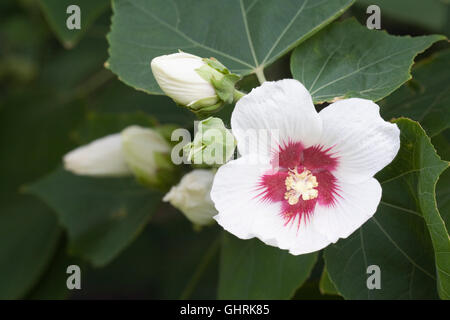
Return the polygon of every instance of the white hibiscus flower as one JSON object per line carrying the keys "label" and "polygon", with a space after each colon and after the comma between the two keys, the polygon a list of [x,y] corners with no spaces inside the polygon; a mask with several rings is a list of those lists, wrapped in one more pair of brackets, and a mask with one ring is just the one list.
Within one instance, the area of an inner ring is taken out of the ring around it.
{"label": "white hibiscus flower", "polygon": [[[267,244],[287,250],[294,255],[303,254],[319,250],[341,238],[347,238],[375,213],[381,198],[381,186],[373,176],[394,159],[400,147],[399,130],[395,124],[388,123],[380,117],[378,105],[369,100],[359,99],[349,99],[336,102],[317,113],[309,93],[300,82],[290,79],[273,82],[266,82],[241,99],[236,105],[232,115],[231,126],[238,143],[238,150],[242,157],[219,168],[214,180],[211,196],[218,213],[214,218],[226,230],[242,239],[257,237]],[[247,131],[263,129],[276,134],[271,137],[276,143],[276,149],[258,136],[254,139],[248,139]],[[260,160],[255,164],[255,157]]]}

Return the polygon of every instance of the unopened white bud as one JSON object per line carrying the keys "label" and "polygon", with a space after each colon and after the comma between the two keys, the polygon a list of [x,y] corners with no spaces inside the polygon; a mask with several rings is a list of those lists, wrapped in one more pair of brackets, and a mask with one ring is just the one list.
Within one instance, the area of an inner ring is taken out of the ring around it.
{"label": "unopened white bud", "polygon": [[100,176],[122,176],[131,175],[132,173],[127,164],[122,151],[122,139],[120,134],[113,134],[96,140],[84,146],[82,146],[66,154],[63,159],[65,169],[79,175]]}
{"label": "unopened white bud", "polygon": [[151,62],[152,72],[160,87],[164,92],[168,96],[181,105],[188,106],[202,99],[211,98],[213,103],[217,103],[218,99],[216,95],[215,89],[211,83],[200,76],[197,70],[208,65],[201,58],[187,53],[181,52],[168,55],[165,55],[154,58]]}
{"label": "unopened white bud", "polygon": [[159,133],[154,130],[137,126],[131,126],[122,131],[122,146],[125,159],[129,167],[140,181],[152,185],[159,184],[158,170],[165,169],[171,170],[173,166],[169,157],[171,149],[168,143]]}
{"label": "unopened white bud", "polygon": [[152,129],[135,126],[129,126],[120,133],[107,136],[103,138],[96,140],[89,144],[78,148],[70,152],[64,156],[64,165],[66,169],[78,175],[99,176],[134,176],[143,184],[152,187],[163,188],[171,186],[176,176],[174,165],[170,158],[170,154],[171,148],[168,142],[156,131]]}

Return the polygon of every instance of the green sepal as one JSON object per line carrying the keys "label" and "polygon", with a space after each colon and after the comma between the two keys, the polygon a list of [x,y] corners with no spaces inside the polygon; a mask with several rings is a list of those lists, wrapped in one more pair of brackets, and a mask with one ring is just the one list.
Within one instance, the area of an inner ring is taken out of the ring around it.
{"label": "green sepal", "polygon": [[225,104],[223,101],[219,100],[221,102],[216,103],[216,104],[201,108],[197,110],[193,109],[192,108],[188,106],[189,109],[196,114],[199,119],[204,119],[210,116],[210,115],[219,111],[223,108]]}
{"label": "green sepal", "polygon": [[214,87],[219,98],[226,103],[231,103],[234,101],[235,93],[235,85],[241,78],[241,76],[230,72],[221,62],[214,58],[204,58],[203,61],[207,64],[196,70],[199,75],[205,80],[210,82]]}
{"label": "green sepal", "polygon": [[[233,135],[225,126],[223,122],[220,118],[210,117],[203,120],[198,124],[198,132],[196,132],[193,142],[190,143],[183,147],[184,154],[187,154],[187,160],[196,165],[203,165],[214,166],[223,164],[229,160],[233,156],[236,145],[236,141]],[[222,140],[216,140],[217,136],[212,135],[208,138],[207,132],[210,130],[216,130],[220,133]],[[220,163],[216,163],[215,154],[209,154],[221,149],[223,158],[220,159]]]}
{"label": "green sepal", "polygon": [[203,60],[207,65],[221,73],[225,75],[228,74],[230,74],[230,72],[221,62],[214,58],[203,58]]}
{"label": "green sepal", "polygon": [[227,74],[220,78],[221,79],[212,78],[211,81],[216,91],[217,96],[223,101],[226,103],[230,104],[234,101],[235,93],[235,86],[236,82],[240,80],[240,76],[239,76],[235,74]]}
{"label": "green sepal", "polygon": [[201,67],[194,70],[206,81],[211,82],[212,79],[214,78],[219,79],[224,76],[224,74],[220,72],[213,68],[212,68],[208,65],[204,65]]}
{"label": "green sepal", "polygon": [[190,104],[186,106],[184,106],[194,112],[200,111],[201,109],[208,108],[221,102],[217,96],[210,96],[212,97],[208,97],[197,100]]}

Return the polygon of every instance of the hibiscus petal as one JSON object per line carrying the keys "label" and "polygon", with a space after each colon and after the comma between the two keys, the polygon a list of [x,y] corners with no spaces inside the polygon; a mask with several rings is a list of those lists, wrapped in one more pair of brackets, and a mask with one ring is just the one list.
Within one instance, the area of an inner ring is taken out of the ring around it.
{"label": "hibiscus petal", "polygon": [[218,212],[214,219],[227,230],[242,239],[248,239],[255,236],[250,233],[255,219],[259,216],[266,213],[276,215],[279,211],[275,211],[278,205],[265,201],[261,201],[261,190],[259,184],[261,177],[268,171],[272,169],[268,160],[265,165],[261,165],[250,164],[250,156],[245,156],[235,160],[231,161],[219,168],[215,176],[211,192],[211,197]]}
{"label": "hibiscus petal", "polygon": [[123,147],[123,140],[121,134],[112,134],[98,139],[86,145],[77,148],[66,154],[63,158],[65,169],[79,175],[96,176],[127,176],[133,173],[127,164],[124,156]]}
{"label": "hibiscus petal", "polygon": [[320,117],[316,111],[309,93],[301,83],[291,78],[274,82],[264,82],[260,87],[253,89],[250,93],[239,100],[232,114],[231,123],[233,132],[238,142],[238,150],[241,155],[256,153],[268,156],[280,145],[284,145],[290,141],[301,141],[305,148],[315,144],[319,141],[322,129],[322,123]]}
{"label": "hibiscus petal", "polygon": [[300,224],[297,217],[288,223],[281,213],[281,202],[264,201],[261,196],[261,191],[258,187],[261,177],[271,169],[269,161],[264,165],[256,166],[248,163],[249,156],[245,156],[237,160],[231,161],[218,169],[214,181],[211,193],[211,197],[219,213],[214,218],[223,228],[241,239],[248,239],[256,237],[269,245],[284,249],[295,255],[307,253],[322,249],[330,243],[327,237],[318,232],[313,224],[303,219]]}
{"label": "hibiscus petal", "polygon": [[365,181],[387,165],[395,158],[400,146],[400,132],[397,125],[384,121],[380,115],[378,105],[369,100],[353,98],[336,102],[325,108],[319,113],[323,122],[322,136],[319,144],[326,148],[332,148],[333,154],[338,158],[338,164],[336,170],[332,173],[341,181],[346,181],[355,183]]}
{"label": "hibiscus petal", "polygon": [[372,178],[362,183],[355,184],[345,183],[339,183],[339,196],[336,197],[334,205],[330,206],[317,205],[311,221],[319,232],[327,237],[329,241],[334,243],[340,238],[346,238],[356,230],[370,218],[375,214],[378,205],[381,199],[382,190],[378,180]]}

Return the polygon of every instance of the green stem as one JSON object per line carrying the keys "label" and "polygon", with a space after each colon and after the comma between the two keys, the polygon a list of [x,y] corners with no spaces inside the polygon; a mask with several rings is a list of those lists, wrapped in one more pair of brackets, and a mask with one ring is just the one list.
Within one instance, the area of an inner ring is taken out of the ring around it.
{"label": "green stem", "polygon": [[206,252],[192,277],[190,279],[188,283],[180,296],[180,300],[185,300],[189,298],[193,292],[207,267],[218,250],[220,246],[220,236],[215,239]]}
{"label": "green stem", "polygon": [[263,67],[261,66],[255,69],[255,73],[257,77],[257,78],[260,83],[261,84],[266,81],[266,79],[263,71]]}

